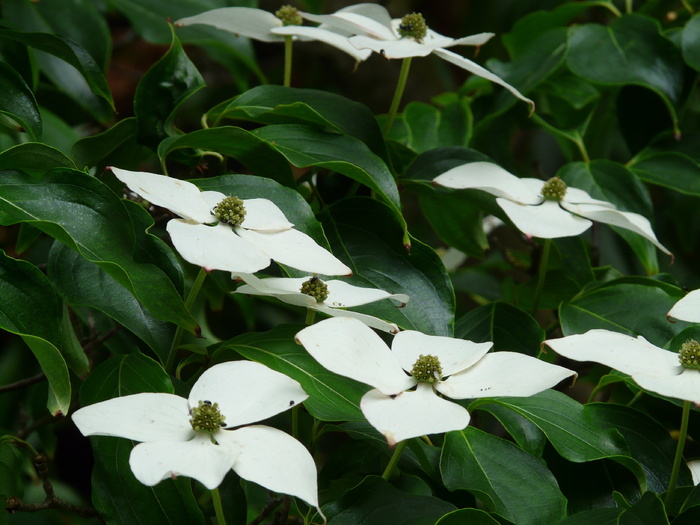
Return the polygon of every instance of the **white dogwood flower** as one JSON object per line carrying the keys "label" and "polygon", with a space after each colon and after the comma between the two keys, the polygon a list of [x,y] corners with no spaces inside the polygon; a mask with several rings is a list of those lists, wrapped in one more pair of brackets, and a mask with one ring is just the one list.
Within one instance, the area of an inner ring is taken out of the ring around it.
{"label": "white dogwood flower", "polygon": [[583,190],[567,186],[558,176],[547,181],[531,178],[519,178],[493,163],[480,161],[461,165],[451,169],[433,179],[434,184],[454,189],[471,189],[484,191],[497,197],[496,201],[517,228],[528,236],[543,238],[559,238],[579,235],[585,231],[596,221],[630,230],[644,237],[666,254],[671,254],[656,238],[648,219],[636,213],[620,211],[611,203],[595,199]]}
{"label": "white dogwood flower", "polygon": [[683,298],[676,303],[668,313],[667,317],[695,323],[700,323],[700,288],[689,293]]}
{"label": "white dogwood flower", "polygon": [[274,14],[260,9],[245,7],[223,7],[204,12],[194,16],[183,18],[175,22],[176,26],[182,27],[200,24],[211,26],[238,35],[269,43],[284,42],[286,36],[291,36],[301,41],[319,41],[330,45],[352,56],[355,60],[364,61],[372,52],[368,50],[360,50],[350,44],[346,34],[321,27],[304,26],[300,24],[302,20],[297,23],[284,23],[286,18],[283,13]]}
{"label": "white dogwood flower", "polygon": [[337,280],[322,280],[316,276],[299,278],[270,278],[262,279],[250,274],[241,274],[236,276],[243,280],[246,284],[237,288],[235,292],[251,295],[272,296],[286,303],[299,306],[318,311],[330,316],[351,317],[358,319],[369,326],[387,332],[396,333],[400,330],[397,325],[367,314],[344,309],[363,305],[385,299],[390,299],[397,307],[404,307],[410,298],[404,294],[392,294],[381,289],[359,287]]}
{"label": "white dogwood flower", "polygon": [[390,446],[408,438],[463,429],[470,421],[469,412],[462,406],[447,400],[436,393],[455,399],[507,396],[529,396],[551,387],[575,373],[569,370],[519,353],[503,351],[488,353],[493,343],[478,343],[447,337],[426,335],[417,331],[402,331],[395,335],[390,349],[374,331],[355,318],[336,318],[325,320],[301,330],[295,338],[320,364],[331,371],[375,387],[365,394],[361,401],[361,409],[370,424],[385,436]]}
{"label": "white dogwood flower", "polygon": [[544,343],[559,354],[573,360],[597,362],[629,375],[643,389],[670,397],[700,403],[700,344],[692,340],[683,344],[680,353],[665,350],[654,345],[641,336],[637,337],[602,329],[593,329],[583,334],[572,335],[557,339],[548,340]]}
{"label": "white dogwood flower", "polygon": [[350,275],[353,271],[307,235],[295,229],[276,205],[267,199],[240,199],[212,191],[201,191],[192,183],[157,174],[130,171],[112,167],[111,171],[134,192],[155,205],[166,208],[182,218],[169,220],[166,228],[176,249],[185,260],[208,270],[219,270],[244,273],[252,273],[268,266],[272,260],[305,271],[330,275]]}
{"label": "white dogwood flower", "polygon": [[375,4],[359,4],[350,9],[345,9],[329,15],[317,15],[306,13],[300,13],[304,18],[345,33],[354,35],[349,38],[349,42],[358,49],[373,51],[388,59],[423,57],[432,53],[449,62],[476,75],[502,86],[518,98],[528,103],[534,110],[534,102],[524,96],[515,88],[493,73],[472,61],[445,48],[461,45],[480,46],[489,41],[495,35],[491,33],[481,33],[457,39],[444,36],[427,28],[423,16],[415,12],[400,19],[392,19],[385,7]]}
{"label": "white dogwood flower", "polygon": [[296,381],[261,364],[249,361],[235,361],[215,365],[204,372],[193,386],[188,399],[169,393],[143,393],[114,398],[78,409],[72,416],[73,421],[84,436],[113,436],[139,441],[130,454],[129,465],[136,478],[145,485],[152,486],[169,477],[184,476],[196,479],[209,489],[217,488],[231,468],[241,477],[273,491],[299,497],[314,507],[318,507],[316,467],[313,458],[302,444],[284,432],[268,426],[251,424],[278,414],[303,401],[308,397]]}

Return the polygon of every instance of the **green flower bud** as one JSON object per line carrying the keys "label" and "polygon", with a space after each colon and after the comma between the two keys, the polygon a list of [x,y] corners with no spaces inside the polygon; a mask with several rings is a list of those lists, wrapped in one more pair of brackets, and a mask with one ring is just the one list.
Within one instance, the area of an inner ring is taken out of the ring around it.
{"label": "green flower bud", "polygon": [[214,208],[213,213],[219,220],[232,226],[239,226],[244,221],[246,213],[243,201],[237,197],[229,196],[225,198]]}
{"label": "green flower bud", "polygon": [[437,357],[432,355],[425,355],[421,354],[411,370],[411,374],[417,382],[435,383],[441,380],[442,376],[442,369],[439,361]]}
{"label": "green flower bud", "polygon": [[567,189],[567,185],[557,176],[555,176],[546,181],[541,191],[543,197],[548,200],[561,201],[564,197],[566,193]]}
{"label": "green flower bud", "polygon": [[691,369],[700,370],[700,343],[694,340],[689,340],[683,343],[679,355],[679,361],[684,368]]}
{"label": "green flower bud", "polygon": [[408,37],[412,38],[419,43],[423,43],[423,40],[427,34],[428,28],[421,13],[412,13],[404,16],[401,21],[400,25],[398,27],[398,32],[401,37]]}
{"label": "green flower bud", "polygon": [[212,433],[221,428],[226,426],[225,420],[218,407],[218,403],[211,403],[211,401],[203,400],[205,401],[199,401],[198,406],[190,410],[190,422],[193,429],[198,432],[205,432]]}
{"label": "green flower bud", "polygon": [[300,292],[315,298],[318,303],[325,301],[328,297],[328,287],[323,281],[316,276],[314,276],[303,283],[300,289]]}
{"label": "green flower bud", "polygon": [[285,5],[275,12],[275,16],[282,21],[284,26],[295,25],[303,25],[303,19],[298,10],[290,5]]}

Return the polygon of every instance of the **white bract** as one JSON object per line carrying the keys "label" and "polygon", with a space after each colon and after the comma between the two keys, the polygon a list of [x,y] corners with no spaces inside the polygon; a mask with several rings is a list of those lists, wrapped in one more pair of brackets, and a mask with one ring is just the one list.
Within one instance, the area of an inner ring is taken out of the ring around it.
{"label": "white bract", "polygon": [[629,375],[643,389],[665,396],[700,403],[700,371],[682,366],[679,358],[681,354],[659,348],[640,336],[636,338],[625,334],[601,329],[594,329],[582,334],[572,335],[558,339],[546,340],[545,344],[561,355],[573,360],[597,362]]}
{"label": "white bract", "polygon": [[531,178],[519,178],[493,163],[480,161],[461,165],[451,169],[433,179],[433,183],[452,189],[471,189],[484,191],[497,197],[496,201],[516,227],[528,236],[543,238],[559,238],[579,235],[585,231],[596,221],[630,230],[644,237],[665,253],[671,254],[657,239],[647,218],[636,213],[620,211],[611,203],[595,199],[583,190],[563,185],[564,193],[560,200],[548,199],[542,194],[546,186],[556,179],[560,184],[564,182],[557,178],[547,181]]}
{"label": "white bract", "polygon": [[[308,397],[296,381],[261,364],[248,361],[236,361],[215,365],[204,372],[193,386],[188,399],[169,393],[143,393],[114,398],[79,409],[71,417],[84,436],[114,436],[141,442],[132,449],[129,461],[132,472],[141,483],[152,486],[169,477],[184,476],[196,479],[209,489],[217,488],[231,468],[241,477],[274,491],[299,497],[314,507],[318,507],[316,467],[312,457],[303,445],[286,433],[271,427],[251,424],[278,414],[303,401]],[[196,414],[203,407],[215,416],[205,421],[213,427],[205,431],[195,431],[192,425],[198,422]]]}
{"label": "white bract", "polygon": [[372,52],[368,50],[359,50],[348,42],[347,35],[337,31],[333,31],[323,27],[316,27],[296,25],[284,25],[281,19],[274,14],[260,9],[244,7],[225,7],[212,10],[176,21],[175,25],[181,27],[199,24],[211,26],[238,35],[269,43],[284,42],[286,36],[291,36],[302,41],[319,41],[330,45],[350,55],[356,60],[361,61],[367,59]]}
{"label": "white bract", "polygon": [[677,302],[668,313],[667,317],[695,323],[700,323],[700,289],[689,292],[683,299],[682,299]]}
{"label": "white bract", "polygon": [[112,167],[111,171],[134,192],[155,205],[164,207],[183,218],[170,220],[166,228],[176,249],[184,259],[207,270],[219,270],[244,273],[252,273],[269,266],[271,260],[305,271],[329,275],[350,275],[353,271],[307,235],[295,229],[276,205],[267,199],[247,199],[242,201],[246,214],[239,226],[227,224],[214,215],[212,210],[227,197],[223,194],[215,191],[201,191],[192,183],[165,176],[143,172],[134,172]]}
{"label": "white bract", "polygon": [[307,13],[300,13],[304,18],[324,25],[338,31],[353,35],[349,38],[349,42],[358,49],[370,50],[390,59],[427,56],[432,53],[449,62],[476,75],[502,86],[518,98],[528,103],[534,111],[534,102],[524,96],[515,88],[496,75],[474,62],[446,49],[458,45],[481,46],[493,37],[494,33],[482,33],[457,39],[447,37],[428,29],[424,37],[419,42],[415,38],[400,35],[401,19],[392,19],[385,7],[375,4],[359,4],[349,9],[345,9],[329,15],[315,15]]}
{"label": "white bract", "polygon": [[396,324],[387,322],[370,315],[344,309],[363,305],[385,299],[390,299],[397,307],[404,307],[410,298],[404,294],[394,294],[378,289],[358,287],[339,280],[316,280],[326,287],[327,297],[319,302],[314,296],[301,292],[302,286],[315,278],[304,277],[300,278],[272,278],[260,279],[253,275],[247,274],[235,275],[247,283],[237,288],[235,292],[251,295],[271,296],[277,298],[286,303],[301,306],[321,312],[330,316],[351,317],[358,319],[369,326],[386,332],[397,333],[399,329]]}
{"label": "white bract", "polygon": [[447,337],[425,335],[417,331],[403,331],[395,336],[390,349],[376,333],[358,320],[349,318],[336,318],[323,321],[299,331],[296,338],[314,358],[328,370],[375,387],[365,394],[361,401],[361,409],[370,424],[385,436],[390,446],[407,439],[424,435],[464,429],[470,421],[469,412],[462,406],[440,397],[437,393],[455,399],[507,396],[530,396],[555,385],[565,378],[576,374],[572,371],[519,353],[503,352],[488,353],[493,343],[478,343]]}

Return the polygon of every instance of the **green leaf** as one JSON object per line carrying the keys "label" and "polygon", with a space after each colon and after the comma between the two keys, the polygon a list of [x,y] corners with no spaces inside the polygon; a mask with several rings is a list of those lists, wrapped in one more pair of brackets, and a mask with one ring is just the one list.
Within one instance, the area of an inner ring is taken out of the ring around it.
{"label": "green leaf", "polygon": [[688,65],[697,71],[700,71],[700,13],[697,13],[692,16],[683,29],[682,36],[682,50],[685,61]]}
{"label": "green leaf", "polygon": [[104,132],[82,138],[75,142],[72,148],[71,154],[76,166],[80,168],[98,166],[98,173],[108,166],[118,166],[125,169],[138,169],[138,163],[142,156],[142,151],[146,149],[137,143],[137,121],[135,117],[129,117],[118,122]]}
{"label": "green leaf", "polygon": [[367,476],[360,484],[347,491],[338,499],[323,506],[323,512],[329,518],[329,525],[383,525],[389,523],[399,523],[403,525],[434,525],[437,519],[449,512],[455,510],[454,505],[432,496],[416,495],[400,491],[383,479],[376,476]]}
{"label": "green leaf", "polygon": [[477,342],[486,342],[490,341],[494,343],[493,351],[511,351],[531,355],[537,355],[541,344],[545,337],[545,332],[531,316],[517,307],[501,301],[496,301],[477,308],[466,314],[457,321],[455,328],[455,337]]}
{"label": "green leaf", "polygon": [[470,525],[499,525],[500,522],[492,517],[485,511],[473,508],[467,508],[465,509],[459,509],[445,515],[434,524],[437,525],[463,525],[467,523]]}
{"label": "green leaf", "polygon": [[224,342],[217,348],[212,357],[213,363],[231,360],[231,354],[226,350],[232,350],[246,358],[261,363],[298,381],[310,397],[304,403],[309,412],[316,418],[323,421],[331,421],[360,420],[364,419],[359,406],[360,399],[370,387],[328,371],[309,355],[303,347],[294,341],[295,335],[304,327],[295,325],[279,326],[265,333],[247,333]]}
{"label": "green leaf", "polygon": [[36,141],[40,138],[42,131],[42,124],[38,106],[33,93],[22,77],[11,67],[4,62],[0,64],[0,113],[8,116],[14,120]]}
{"label": "green leaf", "polygon": [[171,47],[165,55],[145,73],[138,84],[134,98],[134,113],[136,117],[138,126],[138,141],[155,149],[159,142],[168,136],[176,134],[172,122],[175,111],[180,104],[195,92],[204,87],[205,83],[199,72],[187,56],[173,30]]}
{"label": "green leaf", "polygon": [[163,164],[169,154],[179,149],[188,148],[193,148],[206,151],[212,151],[229,156],[237,160],[253,173],[259,176],[268,177],[286,186],[294,187],[296,183],[288,162],[284,156],[271,144],[252,133],[237,127],[226,126],[214,128],[204,129],[186,134],[167,138],[158,145],[158,154]]}
{"label": "green leaf", "polygon": [[[0,40],[8,40],[26,45],[47,53],[74,67],[85,80],[90,91],[108,103],[110,108],[114,110],[114,104],[110,90],[104,75],[100,67],[86,50],[75,42],[59,35],[46,33],[13,31],[9,29],[0,29]],[[79,92],[75,91],[74,95]]]}
{"label": "green leaf", "polygon": [[388,155],[380,129],[372,112],[364,105],[334,93],[312,89],[303,89],[272,85],[265,85],[255,87],[233,99],[217,106],[207,113],[207,119],[218,124],[223,119],[248,120],[265,124],[311,124],[323,129],[331,129],[354,137],[363,142],[377,155],[386,160]]}
{"label": "green leaf", "polygon": [[624,511],[624,509],[618,508],[597,508],[577,513],[562,522],[558,525],[618,525],[618,518]]}
{"label": "green leaf", "polygon": [[620,515],[618,521],[618,525],[668,525],[669,521],[662,501],[657,495],[651,492],[646,492],[639,501],[630,508],[623,511]]}
{"label": "green leaf", "polygon": [[[134,524],[155,523],[182,524],[203,524],[204,520],[192,493],[191,480],[181,477],[175,480],[164,480],[152,488],[138,482],[129,468],[129,455],[134,445],[132,441],[120,438],[97,436],[90,438],[93,448],[95,463],[92,479],[93,503],[107,523]],[[111,358],[99,365],[87,379],[80,390],[81,405],[88,405],[116,397],[145,392],[158,392],[173,393],[173,387],[169,377],[159,364],[138,352]]]}
{"label": "green leaf", "polygon": [[353,275],[348,281],[355,285],[379,288],[392,293],[408,294],[410,299],[405,307],[398,309],[386,300],[354,309],[393,322],[405,329],[419,330],[427,334],[451,336],[453,330],[454,294],[450,278],[436,253],[428,246],[414,239],[409,252],[401,242],[402,236],[401,226],[389,208],[380,202],[368,198],[356,197],[337,201],[320,215],[332,249],[353,271]]}
{"label": "green leaf", "polygon": [[19,144],[0,153],[0,170],[21,170],[33,176],[41,176],[46,172],[55,168],[68,168],[75,169],[75,165],[70,158],[58,150],[42,143],[32,143]]}
{"label": "green leaf", "polygon": [[592,82],[609,85],[620,85],[633,84],[640,85],[653,91],[661,97],[667,108],[673,122],[674,130],[679,133],[676,106],[679,102],[683,81],[682,76],[683,62],[676,47],[668,40],[661,35],[659,23],[654,19],[638,14],[627,14],[614,20],[610,25],[589,24],[573,26],[569,34],[569,51],[566,63],[573,72]]}
{"label": "green leaf", "polygon": [[400,200],[396,183],[386,164],[363,143],[351,136],[321,131],[307,126],[291,124],[287,125],[270,125],[253,131],[257,136],[263,139],[285,156],[290,163],[297,167],[308,167],[325,168],[345,175],[369,188],[394,210],[397,218],[403,222]]}
{"label": "green leaf", "polygon": [[0,178],[0,223],[7,225],[22,222],[28,222],[77,251],[88,260],[95,263],[126,288],[157,318],[178,324],[193,332],[197,324],[186,308],[171,279],[158,266],[137,261],[134,256],[136,238],[132,226],[132,218],[116,195],[98,180],[84,173],[65,169],[49,171],[44,177],[35,178],[20,172],[5,171]]}
{"label": "green leaf", "polygon": [[165,362],[173,332],[172,327],[154,318],[138,301],[130,291],[125,288],[97,265],[81,257],[76,251],[68,249],[65,245],[55,242],[50,252],[48,264],[48,276],[58,293],[70,304],[87,306],[100,310],[138,336]]}
{"label": "green leaf", "polygon": [[0,310],[0,328],[20,336],[34,354],[48,380],[50,386],[48,409],[53,415],[68,414],[71,397],[71,386],[67,365],[60,351],[63,336],[60,323],[62,313],[59,300],[49,281],[40,270],[30,263],[8,257],[0,250],[0,301],[3,306]]}
{"label": "green leaf", "polygon": [[681,321],[669,323],[666,318],[666,314],[676,302],[683,297],[683,292],[675,287],[652,279],[637,277],[628,277],[607,282],[583,292],[572,300],[561,305],[559,311],[562,330],[564,335],[579,334],[595,328],[600,328],[628,334],[634,336],[641,335],[652,343],[662,347],[677,334],[691,324]]}
{"label": "green leaf", "polygon": [[635,157],[629,167],[639,178],[649,183],[659,185],[689,195],[700,196],[700,165],[689,156],[678,152],[658,151],[646,151]]}
{"label": "green leaf", "polygon": [[538,459],[524,452],[514,444],[468,426],[466,430],[446,433],[441,460],[441,470],[445,487],[450,490],[463,489],[475,494],[488,509],[516,523],[524,525],[539,525],[545,523],[557,523],[566,516],[566,499],[561,492],[553,475]]}

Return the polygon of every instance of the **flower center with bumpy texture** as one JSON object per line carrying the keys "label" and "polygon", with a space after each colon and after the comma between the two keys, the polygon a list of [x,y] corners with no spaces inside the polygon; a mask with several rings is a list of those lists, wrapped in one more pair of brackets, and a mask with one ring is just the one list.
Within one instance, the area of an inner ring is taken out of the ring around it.
{"label": "flower center with bumpy texture", "polygon": [[190,410],[190,422],[193,429],[198,432],[205,432],[212,433],[221,428],[226,426],[225,419],[219,410],[218,403],[213,403],[207,400],[199,401],[197,408],[196,406]]}
{"label": "flower center with bumpy texture", "polygon": [[213,213],[219,220],[232,226],[239,226],[244,221],[246,213],[243,201],[237,197],[233,196],[229,196],[225,198],[214,208]]}
{"label": "flower center with bumpy texture", "polygon": [[275,12],[275,16],[282,21],[284,26],[297,25],[295,26],[302,25],[303,19],[299,13],[297,9],[290,5],[285,5]]}
{"label": "flower center with bumpy texture", "polygon": [[416,381],[428,383],[435,383],[440,381],[442,377],[442,369],[438,357],[431,355],[425,355],[421,354],[411,370],[411,374]]}
{"label": "flower center with bumpy texture", "polygon": [[560,201],[564,198],[567,190],[567,184],[557,176],[555,176],[546,181],[541,191],[542,196],[547,200]]}
{"label": "flower center with bumpy texture", "polygon": [[689,369],[700,370],[700,343],[694,340],[689,340],[683,343],[679,354],[679,361],[683,367]]}
{"label": "flower center with bumpy texture", "polygon": [[404,16],[401,21],[398,27],[398,32],[401,37],[408,37],[413,38],[417,43],[422,43],[427,33],[428,28],[421,13],[412,13]]}
{"label": "flower center with bumpy texture", "polygon": [[300,289],[300,292],[315,298],[318,303],[325,301],[328,297],[328,287],[321,279],[316,276],[314,276],[303,283]]}

